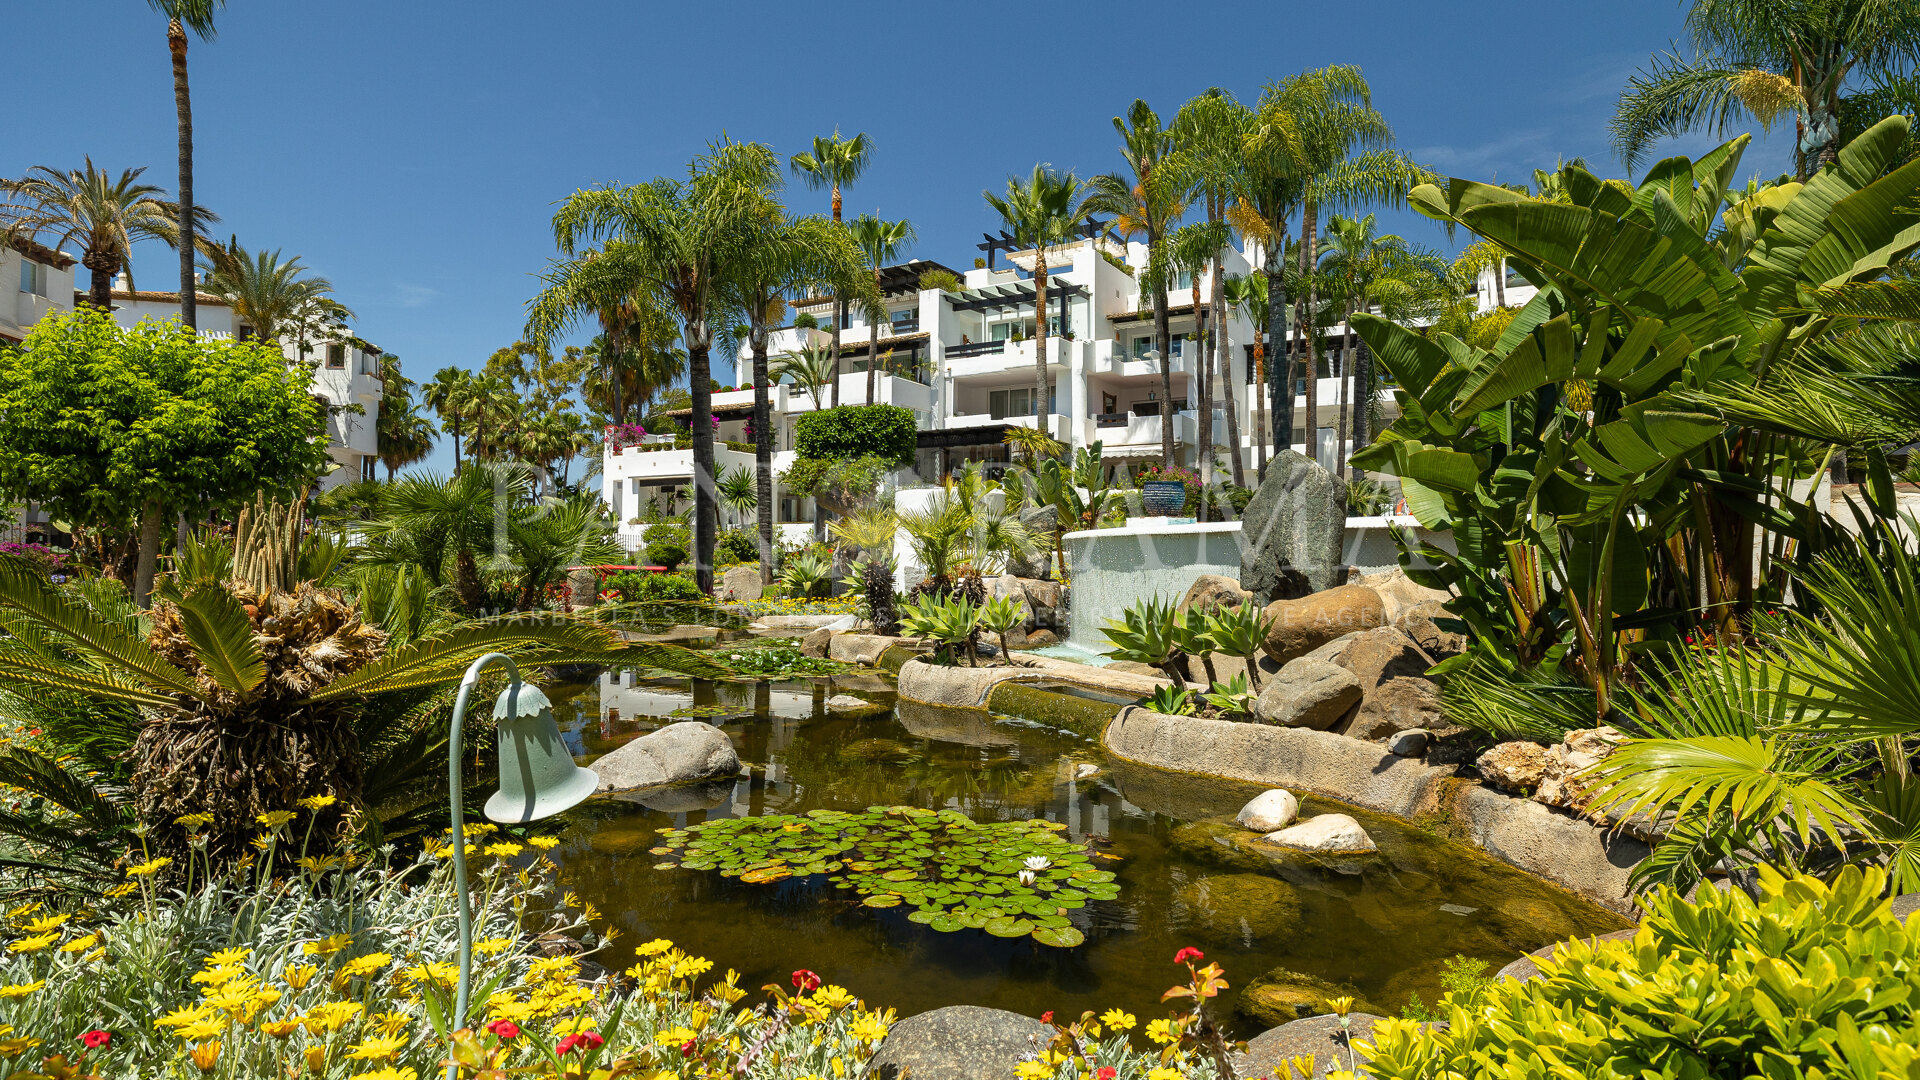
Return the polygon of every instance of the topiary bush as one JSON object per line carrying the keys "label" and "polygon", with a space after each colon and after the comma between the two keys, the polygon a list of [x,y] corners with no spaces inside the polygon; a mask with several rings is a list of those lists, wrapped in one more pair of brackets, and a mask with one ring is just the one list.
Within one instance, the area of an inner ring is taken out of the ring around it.
{"label": "topiary bush", "polygon": [[846,460],[869,455],[885,458],[896,467],[914,462],[917,445],[918,422],[913,410],[898,406],[875,404],[858,406],[846,406],[801,414],[796,421],[794,448],[799,458]]}
{"label": "topiary bush", "polygon": [[1376,1024],[1369,1073],[1379,1080],[1425,1080],[1438,1077],[1581,1077],[1611,1080],[1651,1078],[1788,1077],[1905,1078],[1920,1073],[1920,1028],[1915,989],[1920,983],[1920,925],[1903,924],[1890,914],[1883,870],[1846,867],[1829,884],[1810,877],[1789,878],[1763,866],[1758,902],[1743,892],[1704,889],[1694,903],[1667,889],[1647,902],[1649,911],[1632,941],[1563,943],[1552,959],[1539,961],[1542,976],[1526,982],[1504,981],[1483,990],[1469,1005],[1450,997],[1444,1031],[1397,1019]]}
{"label": "topiary bush", "polygon": [[631,602],[698,601],[707,599],[692,579],[680,574],[661,574],[642,571],[623,571],[608,578],[602,588],[617,593],[621,600]]}
{"label": "topiary bush", "polygon": [[716,565],[758,562],[758,539],[752,531],[742,528],[735,528],[721,531],[716,539],[715,556]]}
{"label": "topiary bush", "polygon": [[688,559],[689,538],[687,526],[676,523],[661,523],[647,526],[642,554],[647,565],[660,566],[672,571]]}

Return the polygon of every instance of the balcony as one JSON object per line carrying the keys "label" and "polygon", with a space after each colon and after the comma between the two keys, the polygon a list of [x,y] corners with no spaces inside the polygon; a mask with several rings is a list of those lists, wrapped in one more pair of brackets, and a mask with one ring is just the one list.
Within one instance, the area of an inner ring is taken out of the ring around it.
{"label": "balcony", "polygon": [[[1030,341],[998,341],[948,347],[946,351],[946,372],[957,378],[1005,373],[1010,370],[1031,370],[1034,365],[1035,342]],[[1050,336],[1048,342],[1049,368],[1064,368],[1066,349],[1078,345],[1075,341]]]}
{"label": "balcony", "polygon": [[[1103,442],[1109,450],[1132,446],[1158,446],[1161,438],[1161,417],[1157,415],[1140,415],[1132,413],[1096,414],[1092,419],[1093,437]],[[1173,418],[1175,444],[1192,445],[1195,441],[1195,418],[1193,412],[1179,412]]]}
{"label": "balcony", "polygon": [[[943,427],[950,429],[1011,425],[1036,427],[1036,417],[1031,414],[996,417],[989,414],[962,414],[949,417]],[[1070,418],[1062,414],[1048,413],[1046,419],[1046,429],[1055,439],[1067,442]]]}

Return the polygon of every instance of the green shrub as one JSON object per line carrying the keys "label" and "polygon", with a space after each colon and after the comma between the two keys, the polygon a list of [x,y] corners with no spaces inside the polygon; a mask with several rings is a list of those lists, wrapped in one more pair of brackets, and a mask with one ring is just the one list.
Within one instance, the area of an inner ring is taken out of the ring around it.
{"label": "green shrub", "polygon": [[751,530],[740,528],[723,530],[715,540],[715,564],[748,563],[757,563],[759,557],[757,537]]}
{"label": "green shrub", "polygon": [[605,589],[619,594],[622,600],[630,602],[698,601],[706,599],[693,580],[681,574],[661,574],[642,571],[625,571],[609,577],[604,585]]}
{"label": "green shrub", "polygon": [[688,559],[689,538],[687,526],[675,523],[664,523],[647,526],[643,554],[647,565],[666,567],[670,572]]}
{"label": "green shrub", "polygon": [[1633,941],[1562,944],[1537,979],[1488,986],[1471,1005],[1450,999],[1444,1031],[1399,1018],[1376,1024],[1370,1071],[1379,1080],[1454,1077],[1716,1078],[1721,1077],[1912,1077],[1920,1061],[1920,1032],[1913,986],[1920,975],[1920,926],[1904,925],[1890,914],[1883,870],[1847,867],[1828,884],[1807,876],[1790,880],[1763,866],[1759,901],[1740,891],[1702,890],[1696,903],[1667,888],[1647,902],[1648,913]]}
{"label": "green shrub", "polygon": [[872,455],[887,459],[894,467],[914,462],[917,446],[918,422],[913,410],[898,406],[876,405],[846,406],[802,414],[796,421],[794,448],[799,458],[846,460]]}

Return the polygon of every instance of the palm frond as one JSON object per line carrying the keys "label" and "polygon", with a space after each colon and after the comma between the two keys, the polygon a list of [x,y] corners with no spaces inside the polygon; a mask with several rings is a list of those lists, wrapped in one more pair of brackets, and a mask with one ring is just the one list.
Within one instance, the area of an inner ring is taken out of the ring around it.
{"label": "palm frond", "polygon": [[[0,608],[8,609],[68,641],[77,652],[91,656],[108,668],[126,672],[152,688],[196,698],[201,694],[190,677],[160,657],[151,647],[128,631],[125,625],[102,617],[52,588],[24,559],[0,555]],[[117,680],[102,676],[105,684],[117,685]],[[146,695],[157,702],[166,702],[155,694]]]}
{"label": "palm frond", "polygon": [[122,809],[88,781],[71,773],[54,760],[27,748],[16,746],[0,752],[0,783],[31,793],[47,800],[96,829],[107,830],[117,828],[125,821]]}
{"label": "palm frond", "polygon": [[237,698],[246,699],[265,677],[265,660],[254,634],[253,625],[235,595],[224,586],[194,590],[175,601],[182,627],[209,678]]}

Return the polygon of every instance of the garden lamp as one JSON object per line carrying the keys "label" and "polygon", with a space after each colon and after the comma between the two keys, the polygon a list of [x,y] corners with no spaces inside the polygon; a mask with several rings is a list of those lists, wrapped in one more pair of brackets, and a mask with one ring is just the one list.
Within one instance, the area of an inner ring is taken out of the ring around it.
{"label": "garden lamp", "polygon": [[[484,813],[493,821],[519,824],[546,818],[577,805],[596,791],[597,775],[577,766],[562,739],[548,697],[536,687],[524,683],[512,658],[496,651],[474,660],[460,683],[452,717],[449,739],[449,789],[452,823],[452,850],[458,907],[460,948],[455,1023],[464,1023],[469,1001],[471,972],[472,928],[465,862],[464,814],[460,765],[462,724],[471,692],[483,669],[496,661],[507,665],[510,682],[497,699],[492,713],[497,727],[500,788],[485,804]],[[448,1078],[454,1080],[455,1066],[449,1065]]]}

